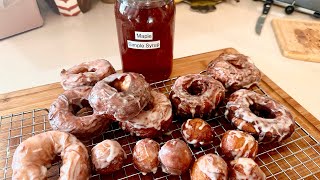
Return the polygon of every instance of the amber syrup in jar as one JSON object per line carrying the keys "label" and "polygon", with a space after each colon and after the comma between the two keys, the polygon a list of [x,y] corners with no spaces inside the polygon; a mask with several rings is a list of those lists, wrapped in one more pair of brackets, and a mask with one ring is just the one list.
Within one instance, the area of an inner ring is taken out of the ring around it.
{"label": "amber syrup in jar", "polygon": [[136,72],[144,75],[148,82],[153,82],[167,79],[170,75],[172,70],[174,29],[175,13],[175,6],[173,0],[116,0],[115,7],[115,13],[119,47],[121,55],[123,70],[125,72]]}

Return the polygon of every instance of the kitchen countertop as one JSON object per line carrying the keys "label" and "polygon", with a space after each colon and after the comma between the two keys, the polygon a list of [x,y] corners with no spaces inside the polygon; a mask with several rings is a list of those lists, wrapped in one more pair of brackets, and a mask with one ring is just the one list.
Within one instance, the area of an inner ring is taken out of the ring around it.
{"label": "kitchen countertop", "polygon": [[[228,47],[232,47],[251,57],[257,67],[317,118],[320,119],[320,110],[319,106],[320,96],[315,94],[320,91],[320,83],[316,82],[316,77],[320,77],[320,63],[291,60],[282,56],[275,38],[270,22],[273,17],[284,17],[292,19],[316,20],[307,15],[296,12],[292,15],[286,17],[283,8],[273,6],[260,36],[256,35],[254,31],[255,23],[262,10],[262,2],[242,0],[239,4],[231,1],[218,5],[216,11],[206,14],[191,11],[187,4],[177,4],[174,58],[182,57]],[[113,64],[116,69],[121,69],[121,64],[117,42],[115,23],[113,12],[113,5],[95,2],[92,9],[87,13],[76,17],[67,17],[59,16],[44,7],[43,14],[46,24],[41,28],[0,41],[0,85],[0,94],[59,81],[59,73],[62,68],[67,68],[84,61],[100,58],[106,58]]]}

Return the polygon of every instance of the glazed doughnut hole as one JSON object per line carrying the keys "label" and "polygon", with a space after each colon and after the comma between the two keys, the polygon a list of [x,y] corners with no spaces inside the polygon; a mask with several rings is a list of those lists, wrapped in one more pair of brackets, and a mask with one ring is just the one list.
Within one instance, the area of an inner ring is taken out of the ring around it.
{"label": "glazed doughnut hole", "polygon": [[212,143],[213,142],[214,134],[210,125],[205,121],[199,118],[194,118],[196,119],[190,119],[183,123],[181,127],[181,132],[184,139],[188,144],[192,144],[195,147],[206,146]]}
{"label": "glazed doughnut hole", "polygon": [[250,158],[240,158],[230,162],[230,168],[229,179],[232,180],[245,179],[264,180],[266,179],[266,175],[265,174],[260,168],[256,162]]}
{"label": "glazed doughnut hole", "polygon": [[220,147],[222,151],[222,152],[226,157],[228,159],[236,159],[241,157],[245,157],[255,159],[256,156],[258,152],[258,143],[253,136],[245,132],[240,131],[236,130],[230,130],[226,132],[225,132],[222,137]]}
{"label": "glazed doughnut hole", "polygon": [[104,140],[96,145],[91,149],[92,157],[91,155],[92,164],[93,164],[96,171],[97,172],[101,174],[109,174],[114,172],[122,168],[124,161],[127,157],[126,153],[118,142],[113,140]]}
{"label": "glazed doughnut hole", "polygon": [[132,157],[133,155],[133,163],[135,168],[140,171],[144,175],[151,172],[154,174],[156,173],[159,163],[158,154],[159,154],[160,146],[157,142],[151,139],[147,138],[145,139],[139,140],[136,144],[133,150]]}
{"label": "glazed doughnut hole", "polygon": [[184,173],[188,170],[192,160],[192,154],[187,144],[183,141],[179,139],[172,139],[168,141],[161,147],[161,148],[159,152],[159,159],[161,163],[162,171],[165,173],[172,175],[180,175]]}

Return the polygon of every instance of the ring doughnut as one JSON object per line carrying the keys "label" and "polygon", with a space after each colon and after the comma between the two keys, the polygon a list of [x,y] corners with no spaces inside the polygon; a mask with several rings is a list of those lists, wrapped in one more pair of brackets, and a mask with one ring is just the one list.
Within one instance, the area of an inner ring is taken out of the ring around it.
{"label": "ring doughnut", "polygon": [[105,131],[109,126],[111,124],[111,120],[104,115],[100,115],[93,111],[88,102],[88,97],[92,87],[86,86],[78,87],[71,90],[67,90],[62,94],[54,101],[50,107],[48,116],[51,127],[55,130],[57,130],[70,133],[74,135],[78,138],[82,140],[87,140],[91,138],[99,135]]}
{"label": "ring doughnut", "polygon": [[226,89],[233,91],[243,88],[248,88],[254,84],[257,84],[261,78],[261,74],[258,68],[252,63],[250,61],[249,57],[245,56],[241,54],[228,54],[224,53],[214,60],[210,62],[207,68],[207,74],[211,76],[222,83]]}
{"label": "ring doughnut", "polygon": [[163,133],[167,131],[169,127],[172,123],[172,106],[170,100],[163,94],[152,90],[151,93],[153,101],[147,105],[145,109],[140,112],[136,117],[127,121],[119,122],[122,129],[135,135],[144,138],[153,138],[163,134]]}
{"label": "ring doughnut", "polygon": [[280,142],[286,139],[291,136],[294,131],[295,122],[291,114],[287,109],[287,108],[272,99],[268,97],[249,90],[242,89],[232,93],[226,106],[227,109],[225,114],[227,119],[229,119],[237,128],[241,130],[249,133],[256,137],[258,137],[258,141],[261,142],[268,143],[277,141]]}
{"label": "ring doughnut", "polygon": [[89,98],[89,102],[92,107],[96,111],[100,114],[105,114],[109,117],[119,121],[125,121],[134,117],[138,115],[143,108],[147,105],[151,98],[151,89],[149,84],[147,83],[142,75],[135,73],[130,72],[128,73],[117,73],[113,74],[98,82],[93,88],[90,94]]}
{"label": "ring doughnut", "polygon": [[103,59],[99,59],[93,61],[81,63],[68,69],[67,70],[63,69],[60,74],[61,78],[61,83],[62,87],[66,90],[69,90],[76,87],[83,86],[93,86],[95,83],[112,74],[115,73],[115,69],[113,67],[109,62],[109,61]]}
{"label": "ring doughnut", "polygon": [[191,119],[196,117],[201,118],[205,118],[210,116],[212,112],[217,106],[224,97],[225,93],[225,89],[221,83],[211,77],[205,75],[197,74],[189,74],[191,75],[180,76],[175,82],[173,86],[169,97],[172,103],[173,108],[176,113],[176,115],[184,119]]}
{"label": "ring doughnut", "polygon": [[89,156],[86,147],[74,136],[70,134],[64,132],[56,131],[48,131],[31,137],[22,142],[17,148],[13,156],[12,165],[13,172],[12,177],[13,180],[26,179],[47,179],[47,168],[50,167],[52,162],[57,154],[61,154],[62,164],[60,171],[60,179],[69,179],[88,180],[90,176],[90,167]]}

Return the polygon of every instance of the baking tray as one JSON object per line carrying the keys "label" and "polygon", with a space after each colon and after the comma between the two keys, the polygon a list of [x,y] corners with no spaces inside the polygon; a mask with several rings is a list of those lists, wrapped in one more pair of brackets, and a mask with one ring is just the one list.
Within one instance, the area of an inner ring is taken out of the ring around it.
{"label": "baking tray", "polygon": [[[296,122],[296,129],[292,136],[281,144],[259,144],[259,150],[256,161],[267,176],[267,179],[320,179],[320,143]],[[22,141],[37,134],[51,130],[48,120],[48,109],[38,109],[5,116],[0,116],[0,174],[0,178],[4,179],[11,179],[12,172],[11,167],[12,157],[15,150]],[[108,131],[101,135],[85,143],[89,151],[96,144],[105,139],[114,139],[118,141],[126,152],[128,157],[122,169],[110,175],[100,175],[93,172],[91,179],[118,179],[122,180],[127,179],[190,179],[188,172],[180,176],[170,176],[162,172],[160,166],[156,174],[150,173],[144,176],[132,166],[132,150],[135,144],[140,138],[136,137],[124,132],[116,123],[113,123]],[[205,154],[214,153],[222,156],[219,146],[222,134],[226,131],[234,128],[224,116],[225,106],[225,101],[216,111],[215,117],[206,120],[212,127],[216,135],[213,144],[207,147],[196,148],[190,147],[194,160]],[[180,128],[182,123],[174,119],[169,132],[160,139],[156,139],[161,145],[165,142],[173,138],[178,138],[182,139]],[[167,80],[151,84],[154,89],[167,95],[169,94],[171,87],[177,78],[173,78]],[[52,163],[52,167],[48,171],[48,179],[59,179],[60,160]],[[260,86],[255,86],[251,89],[263,95],[268,96]]]}

